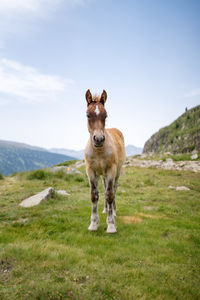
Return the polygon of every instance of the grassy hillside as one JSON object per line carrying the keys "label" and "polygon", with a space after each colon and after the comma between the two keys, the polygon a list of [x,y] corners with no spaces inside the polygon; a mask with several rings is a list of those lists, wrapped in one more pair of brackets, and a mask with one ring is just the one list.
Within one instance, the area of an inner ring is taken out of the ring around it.
{"label": "grassy hillside", "polygon": [[183,153],[190,152],[194,150],[200,151],[200,105],[189,110],[182,115],[176,120],[168,126],[161,129],[156,133],[146,142],[144,146],[143,153],[153,152],[154,153],[158,153],[165,152],[169,151],[173,153]]}
{"label": "grassy hillside", "polygon": [[51,166],[59,163],[65,161],[73,158],[63,155],[48,152],[44,150],[34,150],[38,148],[36,148],[26,145],[18,143],[14,143],[10,142],[0,141],[0,173],[5,174],[3,175],[8,175],[14,172],[17,172],[29,170],[39,169]]}
{"label": "grassy hillside", "polygon": [[[107,235],[106,230],[106,216],[101,214],[103,207],[103,188],[100,184],[100,201],[99,205],[100,219],[100,226],[98,232],[88,232],[87,228],[89,224],[91,208],[88,181],[86,177],[84,167],[81,168],[82,175],[67,175],[60,172],[56,175],[45,170],[41,180],[36,179],[34,172],[22,173],[12,177],[6,177],[0,181],[0,299],[80,299],[84,300],[111,299],[200,299],[200,231],[199,227],[200,217],[200,208],[199,204],[200,194],[200,174],[152,169],[126,168],[120,180],[116,199],[118,212],[116,220],[118,232],[114,235]],[[21,200],[40,191],[48,186],[52,186],[57,189],[66,189],[71,195],[66,197],[55,194],[53,198],[35,207],[29,208],[18,207]],[[177,191],[169,189],[168,185],[179,186],[184,185],[190,188],[190,191]]]}

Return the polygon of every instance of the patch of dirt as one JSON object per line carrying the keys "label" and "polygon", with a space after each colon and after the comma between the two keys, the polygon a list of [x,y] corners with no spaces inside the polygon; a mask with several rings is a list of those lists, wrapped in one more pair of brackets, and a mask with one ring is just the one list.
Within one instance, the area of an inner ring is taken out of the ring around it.
{"label": "patch of dirt", "polygon": [[163,218],[160,216],[148,214],[143,213],[141,212],[142,213],[137,213],[137,215],[140,215],[138,216],[149,218],[156,219]]}
{"label": "patch of dirt", "polygon": [[120,217],[120,221],[121,219],[123,223],[128,224],[135,223],[133,224],[140,223],[142,222],[142,219],[139,217],[133,216],[120,216],[119,219]]}
{"label": "patch of dirt", "polygon": [[151,206],[144,206],[143,209],[146,210],[150,211],[157,210],[157,207]]}
{"label": "patch of dirt", "polygon": [[122,222],[126,224],[130,224],[132,223],[137,224],[135,223],[140,223],[144,220],[141,218],[145,218],[158,219],[163,217],[144,213],[140,212],[142,213],[138,213],[134,216],[121,216],[119,217]]}

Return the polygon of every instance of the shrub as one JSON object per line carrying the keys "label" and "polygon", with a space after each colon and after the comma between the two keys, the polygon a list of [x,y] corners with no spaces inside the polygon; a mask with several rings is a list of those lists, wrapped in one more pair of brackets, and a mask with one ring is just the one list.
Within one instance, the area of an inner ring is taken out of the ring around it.
{"label": "shrub", "polygon": [[0,180],[3,180],[4,178],[2,174],[0,172]]}
{"label": "shrub", "polygon": [[75,177],[75,181],[78,182],[83,182],[84,180],[84,178],[80,176],[76,176],[78,177]]}
{"label": "shrub", "polygon": [[153,186],[154,184],[153,180],[150,178],[148,178],[144,180],[144,184],[147,186]]}
{"label": "shrub", "polygon": [[177,121],[175,127],[177,129],[178,129],[180,125]]}
{"label": "shrub", "polygon": [[47,177],[47,173],[45,171],[41,170],[37,170],[32,172],[27,176],[27,179],[32,180],[34,179],[43,180]]}
{"label": "shrub", "polygon": [[54,175],[56,178],[60,178],[60,179],[65,177],[66,175],[66,173],[62,170],[60,170],[56,172],[55,171]]}

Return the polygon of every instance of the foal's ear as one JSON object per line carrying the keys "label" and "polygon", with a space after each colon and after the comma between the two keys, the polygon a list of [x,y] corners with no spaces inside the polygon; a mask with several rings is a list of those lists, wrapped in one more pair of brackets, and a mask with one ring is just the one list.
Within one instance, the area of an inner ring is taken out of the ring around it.
{"label": "foal's ear", "polygon": [[104,105],[106,101],[107,97],[107,94],[105,90],[103,90],[100,100],[100,102]]}
{"label": "foal's ear", "polygon": [[85,95],[87,103],[88,103],[88,106],[92,101],[92,96],[90,90],[88,89]]}

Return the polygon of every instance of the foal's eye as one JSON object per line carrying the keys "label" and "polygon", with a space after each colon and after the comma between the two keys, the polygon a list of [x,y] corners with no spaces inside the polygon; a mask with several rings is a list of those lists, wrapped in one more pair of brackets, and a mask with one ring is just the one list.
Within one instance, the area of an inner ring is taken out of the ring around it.
{"label": "foal's eye", "polygon": [[90,115],[88,113],[87,116],[88,120],[90,117]]}

